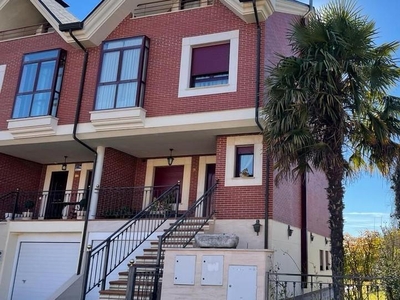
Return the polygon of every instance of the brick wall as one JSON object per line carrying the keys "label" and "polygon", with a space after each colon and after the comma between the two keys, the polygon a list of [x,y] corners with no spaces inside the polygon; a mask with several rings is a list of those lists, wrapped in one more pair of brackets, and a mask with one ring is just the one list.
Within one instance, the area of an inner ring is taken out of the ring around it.
{"label": "brick wall", "polygon": [[136,174],[136,170],[137,158],[112,148],[107,147],[105,153],[103,168],[103,172],[101,182],[101,187],[130,187],[134,185],[135,178]]}
{"label": "brick wall", "polygon": [[[148,117],[209,111],[252,107],[254,103],[255,91],[254,85],[255,79],[256,28],[255,24],[246,24],[220,3],[216,2],[214,6],[198,9],[188,10],[134,19],[127,18],[109,35],[108,40],[144,35],[150,37],[150,46],[145,105]],[[196,97],[177,98],[179,77],[182,38],[233,30],[240,29],[239,63],[238,70],[238,92],[204,96]],[[10,118],[20,73],[23,54],[55,48],[63,48],[67,50],[67,59],[58,113],[59,125],[73,123],[83,61],[83,51],[72,47],[66,44],[57,33],[52,33],[0,43],[0,64],[7,64],[3,88],[0,97],[3,108],[0,113],[0,130],[7,128],[6,120]],[[85,84],[80,122],[88,122],[90,118],[89,111],[93,110],[99,69],[101,46],[89,49],[88,67]]]}
{"label": "brick wall", "polygon": [[136,172],[137,158],[112,148],[106,148],[104,160],[102,177],[100,187],[98,204],[97,209],[97,215],[100,217],[107,217],[115,216],[118,212],[118,218],[123,217],[130,217],[133,212],[137,212],[141,210],[143,197],[143,189],[140,190],[133,188],[135,182]]}
{"label": "brick wall", "polygon": [[[260,219],[264,218],[265,204],[265,180],[261,186],[232,186],[224,187],[226,158],[226,146],[227,136],[217,136],[216,161],[216,178],[220,180],[216,194],[216,201],[217,219]],[[265,173],[263,170],[263,177]]]}
{"label": "brick wall", "polygon": [[18,187],[22,190],[29,191],[36,191],[43,187],[40,184],[46,167],[40,164],[3,154],[0,154],[0,194],[6,193],[11,191],[15,191]]}
{"label": "brick wall", "polygon": [[[275,182],[273,193],[273,219],[277,221],[295,226],[301,228],[301,185],[299,181],[289,181],[283,180],[277,185]],[[276,172],[274,172],[274,177],[276,176]]]}
{"label": "brick wall", "polygon": [[328,185],[326,177],[324,173],[320,171],[315,170],[314,173],[307,175],[307,202],[308,230],[324,236],[330,236],[330,232],[328,224],[329,216],[327,195],[326,194],[326,189]]}

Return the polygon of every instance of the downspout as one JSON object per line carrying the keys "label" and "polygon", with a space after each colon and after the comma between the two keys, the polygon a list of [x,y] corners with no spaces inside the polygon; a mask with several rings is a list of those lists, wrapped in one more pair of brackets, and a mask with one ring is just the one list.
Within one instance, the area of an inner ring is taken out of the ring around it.
{"label": "downspout", "polygon": [[[253,7],[256,24],[257,31],[256,54],[256,67],[255,96],[255,122],[262,133],[264,129],[261,124],[259,120],[259,115],[260,93],[260,85],[261,65],[261,29],[257,11],[256,0],[252,0]],[[268,250],[268,242],[269,236],[268,234],[269,228],[268,224],[269,206],[269,157],[267,152],[265,156],[266,164],[266,169],[265,173],[266,178],[265,185],[265,197],[264,201],[265,205],[264,222],[264,248]]]}
{"label": "downspout", "polygon": [[81,241],[79,257],[77,269],[77,276],[81,273],[83,258],[85,251],[85,247],[86,241],[90,207],[92,194],[93,190],[93,186],[94,176],[96,171],[97,157],[98,156],[97,151],[93,149],[88,145],[82,141],[77,137],[77,127],[79,122],[79,118],[81,110],[81,105],[82,103],[84,86],[88,61],[88,51],[77,38],[73,35],[73,30],[79,30],[83,28],[83,22],[78,22],[74,23],[66,24],[61,24],[59,27],[60,31],[68,32],[69,34],[77,44],[84,52],[84,57],[81,76],[78,96],[76,109],[75,114],[72,137],[77,142],[84,147],[90,151],[94,153],[93,168],[93,173],[92,177],[89,191],[85,217],[84,224]]}
{"label": "downspout", "polygon": [[[301,267],[301,274],[308,274],[308,232],[307,197],[307,177],[305,173],[301,177],[301,190],[300,194],[301,202]],[[312,12],[313,6],[313,0],[309,0],[309,7],[307,12],[302,18],[302,23],[304,27],[307,24],[306,19]],[[302,286],[307,287],[307,276],[302,276],[301,281],[302,279]]]}
{"label": "downspout", "polygon": [[73,34],[72,29],[69,29],[69,34],[77,44],[84,52],[84,58],[81,76],[78,98],[75,115],[73,130],[73,139],[84,147],[90,151],[94,153],[93,170],[93,175],[92,175],[87,204],[83,231],[81,241],[80,251],[77,269],[77,275],[80,275],[83,259],[85,253],[85,249],[89,216],[91,200],[92,196],[93,188],[93,184],[96,172],[97,159],[98,155],[97,151],[93,149],[85,143],[78,138],[76,134],[81,110],[81,106],[83,97],[83,93],[89,54],[87,50],[77,38]]}

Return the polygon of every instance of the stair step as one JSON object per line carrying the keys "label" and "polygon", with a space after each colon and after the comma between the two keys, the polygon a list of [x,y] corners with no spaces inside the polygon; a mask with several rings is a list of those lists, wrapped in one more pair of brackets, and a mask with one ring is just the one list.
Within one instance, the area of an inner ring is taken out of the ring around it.
{"label": "stair step", "polygon": [[126,290],[105,290],[103,291],[99,291],[100,295],[99,299],[102,300],[120,299],[125,299],[126,295]]}

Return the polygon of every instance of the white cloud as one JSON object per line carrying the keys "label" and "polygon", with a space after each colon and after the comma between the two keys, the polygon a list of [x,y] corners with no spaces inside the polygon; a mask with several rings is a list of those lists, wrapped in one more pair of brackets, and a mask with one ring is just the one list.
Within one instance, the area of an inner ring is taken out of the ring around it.
{"label": "white cloud", "polygon": [[377,212],[344,212],[344,218],[345,222],[344,229],[345,232],[355,236],[361,233],[366,230],[374,230],[379,231],[384,226],[390,225],[391,221],[389,213]]}

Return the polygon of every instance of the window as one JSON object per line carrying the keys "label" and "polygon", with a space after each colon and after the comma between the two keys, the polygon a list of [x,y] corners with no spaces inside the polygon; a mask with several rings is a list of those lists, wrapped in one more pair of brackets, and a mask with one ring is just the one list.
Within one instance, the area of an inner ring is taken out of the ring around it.
{"label": "window", "polygon": [[226,147],[225,170],[225,186],[257,186],[262,185],[263,171],[263,139],[261,135],[248,135],[246,136],[231,136],[226,138]]}
{"label": "window", "polygon": [[200,0],[181,0],[181,8],[182,10],[185,9],[200,7]]}
{"label": "window", "polygon": [[324,252],[325,251],[321,250],[319,252],[320,271],[323,271],[324,269]]}
{"label": "window", "polygon": [[179,86],[178,97],[184,97],[214,94],[232,92],[236,92],[237,87],[238,54],[239,46],[239,30],[232,31],[193,37],[182,38],[182,49],[180,71]]}
{"label": "window", "polygon": [[146,71],[147,67],[149,44],[149,40],[146,36],[111,41],[103,43],[103,51],[102,62],[96,98],[95,110],[122,108],[139,106],[142,107],[144,98]]}
{"label": "window", "polygon": [[66,52],[60,49],[53,50],[34,53],[24,55],[22,68],[18,91],[15,100],[12,118],[23,118],[49,115],[56,116],[60,94],[65,62]]}
{"label": "window", "polygon": [[224,84],[228,84],[229,68],[229,52],[230,44],[220,44],[222,45],[217,45],[195,48],[192,51],[191,83],[189,87],[199,87]]}
{"label": "window", "polygon": [[3,83],[5,74],[6,66],[7,65],[0,65],[0,93],[3,85]]}
{"label": "window", "polygon": [[325,265],[326,270],[329,270],[330,266],[330,253],[329,251],[325,251],[325,257],[326,267]]}
{"label": "window", "polygon": [[236,148],[236,160],[235,177],[253,177],[254,175],[253,171],[254,161],[254,145],[250,146],[241,146]]}

